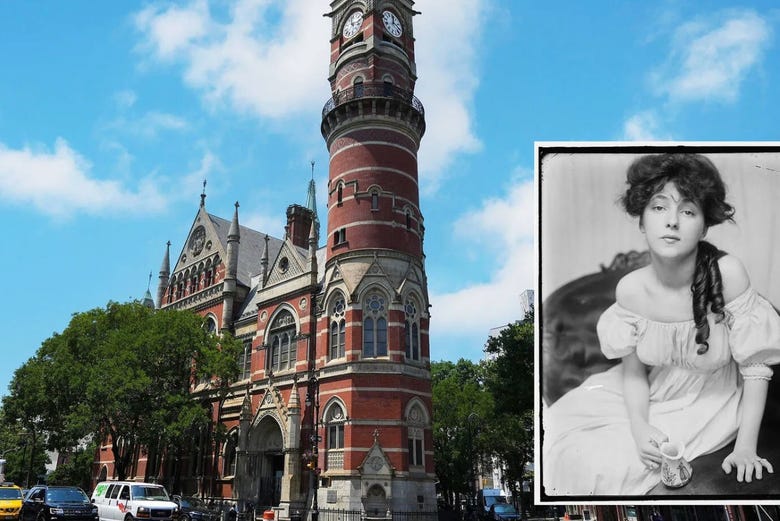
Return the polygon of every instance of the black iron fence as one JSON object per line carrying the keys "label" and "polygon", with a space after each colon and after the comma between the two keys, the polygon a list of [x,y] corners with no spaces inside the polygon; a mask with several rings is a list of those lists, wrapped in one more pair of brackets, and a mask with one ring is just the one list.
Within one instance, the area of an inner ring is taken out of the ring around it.
{"label": "black iron fence", "polygon": [[395,86],[389,83],[358,83],[352,87],[339,91],[325,103],[322,112],[323,118],[336,107],[349,101],[364,98],[386,98],[393,99],[405,102],[422,115],[424,116],[424,107],[418,98],[410,91]]}
{"label": "black iron fence", "polygon": [[439,514],[437,511],[420,511],[398,512],[390,512],[388,517],[387,512],[365,512],[360,510],[319,509],[319,521],[369,521],[382,519],[396,521],[437,521]]}

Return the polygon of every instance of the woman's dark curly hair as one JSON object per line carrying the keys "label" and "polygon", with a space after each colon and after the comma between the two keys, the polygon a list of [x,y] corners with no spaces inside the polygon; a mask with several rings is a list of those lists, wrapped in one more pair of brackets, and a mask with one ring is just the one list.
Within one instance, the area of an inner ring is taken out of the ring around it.
{"label": "woman's dark curly hair", "polygon": [[[630,165],[627,172],[627,190],[621,198],[621,203],[628,214],[641,219],[644,211],[651,198],[669,182],[673,182],[682,196],[694,202],[703,212],[705,225],[709,227],[727,221],[733,221],[734,208],[725,201],[726,187],[715,165],[707,157],[690,153],[670,153],[641,156]],[[725,317],[721,275],[717,260],[727,253],[705,241],[700,241],[697,251],[694,278],[691,286],[694,321],[697,329],[695,340],[699,344],[698,353],[703,355],[708,349],[709,327],[706,316],[709,307],[721,322]]]}

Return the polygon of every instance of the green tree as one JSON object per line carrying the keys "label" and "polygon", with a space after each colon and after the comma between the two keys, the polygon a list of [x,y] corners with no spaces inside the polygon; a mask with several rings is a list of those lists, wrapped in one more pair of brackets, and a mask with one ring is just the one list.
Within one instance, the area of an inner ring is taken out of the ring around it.
{"label": "green tree", "polygon": [[476,467],[477,463],[485,453],[483,440],[486,435],[483,422],[492,415],[492,398],[483,386],[483,372],[480,366],[462,358],[456,363],[445,361],[432,363],[433,402],[434,416],[433,428],[434,448],[434,461],[443,497],[449,505],[458,504],[463,494],[471,501],[475,490]]}
{"label": "green tree", "polygon": [[[190,390],[200,382],[211,381],[207,389],[223,389],[238,373],[237,358],[241,344],[227,334],[219,337],[205,330],[202,317],[189,311],[175,310],[154,311],[136,302],[121,304],[111,302],[106,307],[75,314],[65,330],[44,341],[36,356],[16,371],[4,408],[8,406],[12,418],[23,418],[33,410],[35,426],[45,432],[48,445],[52,448],[67,450],[90,439],[111,441],[118,479],[126,479],[135,453],[142,447],[158,456],[167,447],[181,441],[194,426],[206,424],[211,420],[202,400],[194,400]],[[41,373],[30,384],[25,377],[27,372]]]}
{"label": "green tree", "polygon": [[87,491],[91,489],[92,471],[97,445],[94,441],[84,446],[80,446],[65,455],[64,460],[51,474],[47,476],[47,483],[51,485],[67,485],[78,486]]}
{"label": "green tree", "polygon": [[485,351],[493,357],[485,363],[485,384],[494,401],[494,414],[490,421],[489,451],[497,457],[503,469],[508,487],[515,498],[520,496],[516,486],[526,478],[526,467],[528,462],[533,461],[534,359],[534,320],[532,311],[522,321],[509,325],[497,336],[489,339]]}

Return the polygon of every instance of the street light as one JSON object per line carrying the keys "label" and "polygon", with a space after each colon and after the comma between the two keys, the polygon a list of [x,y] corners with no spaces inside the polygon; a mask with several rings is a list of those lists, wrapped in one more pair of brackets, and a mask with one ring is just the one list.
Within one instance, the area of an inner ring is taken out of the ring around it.
{"label": "street light", "polygon": [[476,483],[477,475],[477,452],[475,449],[475,430],[479,430],[478,426],[480,419],[479,415],[473,412],[467,416],[467,425],[469,437],[470,449],[470,460],[469,464],[470,478],[470,487],[471,497],[469,503],[473,504],[477,495],[477,487]]}
{"label": "street light", "polygon": [[305,402],[307,409],[310,410],[310,407],[314,406],[314,410],[311,415],[311,432],[310,436],[312,460],[312,464],[310,467],[310,478],[311,488],[313,492],[313,501],[312,506],[311,521],[318,521],[319,514],[318,507],[318,489],[319,481],[318,477],[319,473],[318,462],[318,446],[320,439],[317,428],[319,415],[319,382],[316,375],[312,374],[307,391]]}

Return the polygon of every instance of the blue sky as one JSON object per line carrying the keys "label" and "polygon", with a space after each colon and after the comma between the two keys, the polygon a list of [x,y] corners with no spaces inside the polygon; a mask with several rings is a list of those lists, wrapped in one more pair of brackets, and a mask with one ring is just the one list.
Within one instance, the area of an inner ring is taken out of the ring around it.
{"label": "blue sky", "polygon": [[[0,310],[0,393],[4,393],[15,369],[33,355],[43,340],[66,327],[73,313],[143,296],[151,270],[153,293],[166,240],[178,254],[197,210],[204,177],[208,180],[206,205],[210,212],[230,219],[234,202],[239,199],[241,223],[281,238],[286,206],[305,203],[312,162],[323,217],[328,156],[319,129],[321,108],[329,96],[327,0],[267,0],[154,2],[0,1],[0,216],[4,222],[0,263],[5,288]],[[479,359],[489,330],[520,317],[520,292],[534,286],[534,142],[635,140],[750,141],[778,139],[780,84],[780,12],[773,2],[709,2],[705,7],[686,2],[565,2],[543,7],[541,2],[506,0],[417,0],[415,26],[418,75],[416,93],[426,108],[427,128],[419,156],[430,297],[432,360]]]}

